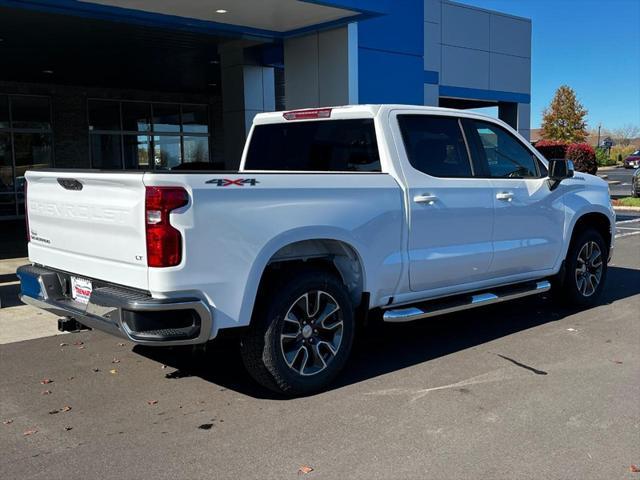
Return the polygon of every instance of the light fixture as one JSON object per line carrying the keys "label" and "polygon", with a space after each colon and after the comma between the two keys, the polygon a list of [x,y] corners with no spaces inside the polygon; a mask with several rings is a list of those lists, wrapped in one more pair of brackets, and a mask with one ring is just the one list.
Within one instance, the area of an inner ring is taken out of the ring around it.
{"label": "light fixture", "polygon": [[215,83],[208,83],[208,86],[213,87],[217,87],[217,84]]}
{"label": "light fixture", "polygon": [[54,71],[49,69],[44,69],[46,70],[42,70],[42,73],[49,75],[50,75],[54,73]]}
{"label": "light fixture", "polygon": [[210,60],[209,63],[215,65],[215,64],[219,64],[219,60]]}
{"label": "light fixture", "polygon": [[215,12],[219,14],[224,14],[228,13],[228,10],[224,9],[217,9]]}

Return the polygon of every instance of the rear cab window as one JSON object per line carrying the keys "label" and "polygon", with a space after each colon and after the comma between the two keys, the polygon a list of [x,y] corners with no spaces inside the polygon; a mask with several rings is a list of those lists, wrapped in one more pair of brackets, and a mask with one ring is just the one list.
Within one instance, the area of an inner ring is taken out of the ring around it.
{"label": "rear cab window", "polygon": [[338,172],[381,172],[381,166],[373,118],[358,119],[302,121],[256,125],[253,130],[244,165],[244,170],[279,171]]}

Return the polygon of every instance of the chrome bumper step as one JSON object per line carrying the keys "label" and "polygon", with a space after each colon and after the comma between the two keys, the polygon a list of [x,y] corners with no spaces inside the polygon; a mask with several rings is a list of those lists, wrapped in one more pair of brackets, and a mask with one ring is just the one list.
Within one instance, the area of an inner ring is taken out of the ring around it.
{"label": "chrome bumper step", "polygon": [[493,292],[488,291],[476,294],[448,297],[443,299],[420,302],[413,305],[400,308],[392,308],[385,311],[383,317],[384,322],[397,323],[408,322],[421,319],[455,312],[492,304],[547,292],[551,287],[550,281],[545,280],[523,283],[497,289]]}

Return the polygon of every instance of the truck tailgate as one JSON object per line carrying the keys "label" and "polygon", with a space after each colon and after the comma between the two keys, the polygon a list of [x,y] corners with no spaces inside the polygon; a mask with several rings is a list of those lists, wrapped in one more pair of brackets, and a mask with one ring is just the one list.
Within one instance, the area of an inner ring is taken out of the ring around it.
{"label": "truck tailgate", "polygon": [[92,172],[31,171],[26,174],[28,184],[27,199],[29,230],[29,260],[35,263],[83,276],[146,290],[148,285],[145,227],[145,188],[143,182],[143,173],[132,172],[124,173]]}

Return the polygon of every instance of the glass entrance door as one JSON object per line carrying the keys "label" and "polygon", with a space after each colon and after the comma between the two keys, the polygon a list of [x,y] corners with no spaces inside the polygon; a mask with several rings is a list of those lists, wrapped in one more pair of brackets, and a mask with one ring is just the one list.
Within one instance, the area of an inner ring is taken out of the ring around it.
{"label": "glass entrance door", "polygon": [[28,169],[48,167],[52,165],[53,153],[53,145],[50,101],[48,97],[16,95],[0,95],[0,220],[20,217],[24,215],[24,175]]}

